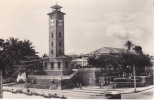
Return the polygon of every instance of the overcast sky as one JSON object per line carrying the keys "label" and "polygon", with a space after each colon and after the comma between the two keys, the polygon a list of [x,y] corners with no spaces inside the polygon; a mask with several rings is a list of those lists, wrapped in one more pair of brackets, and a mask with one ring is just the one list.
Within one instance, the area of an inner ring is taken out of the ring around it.
{"label": "overcast sky", "polygon": [[62,11],[67,14],[65,16],[65,54],[76,53],[74,54],[88,53],[94,50],[98,49],[102,47],[113,47],[124,48],[124,44],[130,35],[130,39],[134,44],[142,46],[144,53],[154,54],[154,46],[153,44],[154,40],[154,36],[153,32],[154,28],[153,21],[153,15],[154,17],[153,11],[152,0],[0,0],[0,38],[6,39],[10,37],[17,37],[22,40],[24,39],[28,39],[32,42],[35,47],[36,51],[39,52],[39,55],[46,53],[48,54],[49,49],[48,40],[49,33],[48,32],[48,17],[47,13],[51,12],[52,10],[50,7],[56,4],[56,2],[63,7]]}

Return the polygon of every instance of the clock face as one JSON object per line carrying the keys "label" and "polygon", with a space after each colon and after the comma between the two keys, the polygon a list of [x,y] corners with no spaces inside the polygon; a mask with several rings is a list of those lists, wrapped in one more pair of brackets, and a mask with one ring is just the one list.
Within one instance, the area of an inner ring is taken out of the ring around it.
{"label": "clock face", "polygon": [[49,23],[50,23],[50,26],[54,26],[54,23],[55,19],[51,19]]}
{"label": "clock face", "polygon": [[58,26],[63,26],[63,20],[58,20]]}

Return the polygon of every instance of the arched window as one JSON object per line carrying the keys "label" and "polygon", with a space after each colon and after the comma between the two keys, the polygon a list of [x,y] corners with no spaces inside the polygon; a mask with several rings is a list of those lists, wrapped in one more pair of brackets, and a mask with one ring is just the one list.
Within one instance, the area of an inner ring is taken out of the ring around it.
{"label": "arched window", "polygon": [[62,17],[63,16],[59,15],[59,19],[62,19]]}
{"label": "arched window", "polygon": [[51,19],[55,17],[53,16],[52,14],[50,17]]}
{"label": "arched window", "polygon": [[60,56],[62,53],[60,48],[59,51]]}
{"label": "arched window", "polygon": [[60,47],[62,45],[60,40],[59,45]]}
{"label": "arched window", "polygon": [[61,32],[59,32],[59,37],[61,37]]}
{"label": "arched window", "polygon": [[53,50],[51,50],[51,54],[53,54]]}
{"label": "arched window", "polygon": [[52,39],[53,37],[53,32],[51,35]]}
{"label": "arched window", "polygon": [[52,47],[53,46],[53,42],[51,42]]}

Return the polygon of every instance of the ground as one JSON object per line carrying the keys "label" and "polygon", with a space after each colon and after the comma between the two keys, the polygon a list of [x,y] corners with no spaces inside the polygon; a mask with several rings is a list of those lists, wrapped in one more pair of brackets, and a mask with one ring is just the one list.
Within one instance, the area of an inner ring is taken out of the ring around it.
{"label": "ground", "polygon": [[[108,87],[104,87],[100,89],[98,86],[93,86],[83,87],[82,89],[76,88],[72,89],[60,90],[54,90],[44,89],[40,89],[28,88],[32,91],[34,91],[40,94],[45,93],[43,94],[53,93],[51,94],[57,93],[58,96],[63,96],[63,95],[69,99],[103,99],[105,98],[105,94],[107,93],[111,93],[115,92],[117,93],[121,93],[122,100],[123,99],[149,99],[153,98],[153,93],[154,87],[152,84],[151,86],[143,87],[138,87],[137,89],[138,93],[134,93],[134,88],[118,88],[115,90],[111,89],[113,88]],[[43,98],[39,96],[38,97],[36,96],[30,96],[30,97],[26,95],[22,94],[14,94],[6,92],[4,92],[4,98],[18,98],[18,97],[25,98]],[[23,89],[21,90],[26,91],[26,88],[23,88],[23,85],[25,84],[18,84],[14,86],[4,86],[4,90],[6,89],[10,89],[11,91],[12,87],[14,89]],[[9,94],[9,97],[8,96]]]}
{"label": "ground", "polygon": [[122,94],[122,99],[145,99],[143,100],[148,99],[154,99],[154,89],[152,88],[138,93],[126,94]]}

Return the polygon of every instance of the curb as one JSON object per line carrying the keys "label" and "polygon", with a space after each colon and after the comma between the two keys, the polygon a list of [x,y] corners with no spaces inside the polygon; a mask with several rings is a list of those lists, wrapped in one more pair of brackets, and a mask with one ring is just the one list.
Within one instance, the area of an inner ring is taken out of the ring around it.
{"label": "curb", "polygon": [[150,89],[154,88],[154,87],[151,87],[146,89],[140,90],[138,90],[137,92],[133,92],[123,93],[120,94],[130,94],[142,92]]}

